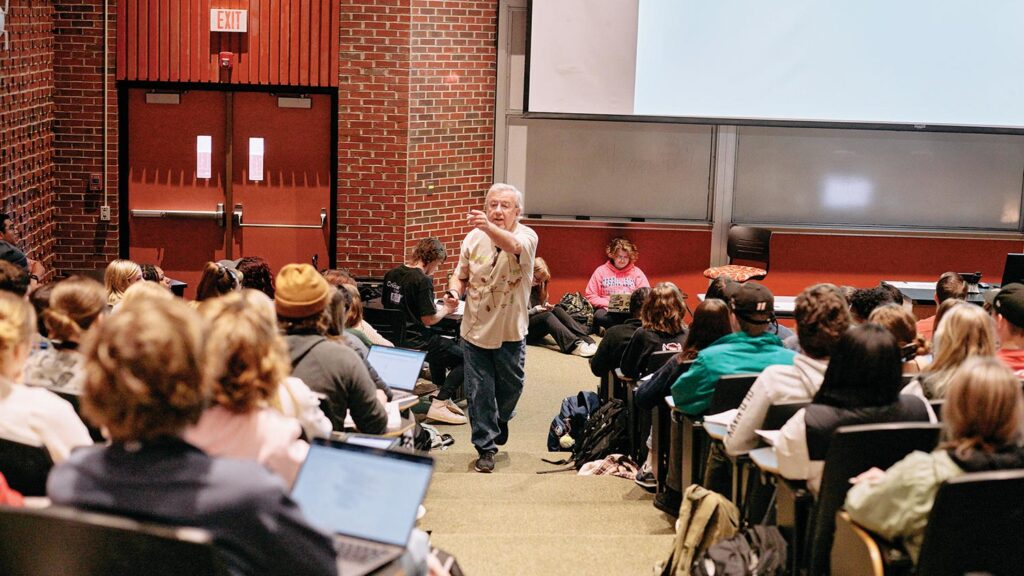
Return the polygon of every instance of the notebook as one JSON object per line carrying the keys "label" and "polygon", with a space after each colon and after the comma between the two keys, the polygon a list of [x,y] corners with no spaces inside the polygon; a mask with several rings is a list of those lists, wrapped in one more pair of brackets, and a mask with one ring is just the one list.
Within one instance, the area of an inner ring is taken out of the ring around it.
{"label": "notebook", "polygon": [[628,313],[631,295],[631,293],[623,293],[621,294],[612,294],[609,298],[609,303],[607,308],[609,312]]}
{"label": "notebook", "polygon": [[1007,253],[1001,284],[1002,287],[1010,283],[1020,282],[1024,281],[1024,253]]}
{"label": "notebook", "polygon": [[291,494],[309,522],[335,534],[339,573],[348,576],[363,576],[400,557],[406,548],[433,471],[433,461],[430,457],[402,452],[391,451],[317,438],[311,446],[308,455],[298,474]]}
{"label": "notebook", "polygon": [[426,355],[425,351],[373,345],[370,349],[367,359],[369,363],[377,372],[381,378],[393,391],[393,399],[401,399],[411,397],[422,369]]}

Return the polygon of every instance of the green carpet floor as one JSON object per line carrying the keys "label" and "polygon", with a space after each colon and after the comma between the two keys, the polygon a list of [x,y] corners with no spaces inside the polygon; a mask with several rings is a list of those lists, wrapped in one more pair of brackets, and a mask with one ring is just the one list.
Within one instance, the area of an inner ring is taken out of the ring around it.
{"label": "green carpet floor", "polygon": [[538,475],[534,472],[554,468],[540,459],[562,456],[546,451],[547,430],[564,397],[582,390],[596,390],[597,379],[591,375],[585,359],[530,345],[527,352],[525,389],[515,418],[510,423],[510,440],[497,455],[495,473],[483,475],[472,470],[476,454],[471,444],[469,426],[438,426],[439,431],[453,434],[457,442],[445,451],[433,451],[437,467],[425,504],[427,511],[419,526],[432,533],[433,543],[455,555],[467,575],[651,575],[654,563],[667,557],[672,545],[674,519],[653,508],[651,495],[631,481],[612,477],[581,477],[572,472]]}

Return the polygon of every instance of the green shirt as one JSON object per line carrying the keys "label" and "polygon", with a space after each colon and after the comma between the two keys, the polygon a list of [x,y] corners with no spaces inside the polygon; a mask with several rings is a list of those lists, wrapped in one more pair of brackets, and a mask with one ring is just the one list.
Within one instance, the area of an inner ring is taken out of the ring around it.
{"label": "green shirt", "polygon": [[756,373],[771,365],[792,365],[795,353],[784,348],[780,339],[773,334],[767,332],[755,337],[750,336],[743,332],[737,332],[718,339],[715,343],[700,352],[692,365],[672,386],[672,394],[676,408],[686,414],[697,415],[703,414],[707,410],[717,382],[721,376],[743,373]]}

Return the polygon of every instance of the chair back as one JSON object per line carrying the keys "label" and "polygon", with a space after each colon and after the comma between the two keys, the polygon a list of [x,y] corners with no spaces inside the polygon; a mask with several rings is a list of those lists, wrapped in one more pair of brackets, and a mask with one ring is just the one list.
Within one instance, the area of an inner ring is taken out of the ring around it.
{"label": "chair back", "polygon": [[10,487],[26,496],[45,496],[48,475],[53,465],[53,461],[47,448],[42,445],[32,445],[5,438],[0,437],[0,471],[5,477]]}
{"label": "chair back", "polygon": [[773,232],[769,229],[734,225],[728,230],[727,253],[730,263],[735,259],[763,263],[766,273],[769,267],[770,241]]}
{"label": "chair back", "polygon": [[928,402],[934,413],[939,422],[942,422],[942,412],[945,402],[945,398],[940,399],[932,399],[928,401]]}
{"label": "chair back", "polygon": [[749,374],[734,374],[720,377],[715,388],[706,414],[716,414],[739,407],[750,388],[760,373],[751,373]]}
{"label": "chair back", "polygon": [[917,571],[920,576],[938,576],[970,574],[1019,574],[1024,564],[1024,490],[1024,470],[1005,470],[968,474],[950,479],[940,486],[928,519]]}
{"label": "chair back", "polygon": [[808,537],[810,556],[810,574],[828,574],[836,514],[842,507],[850,486],[849,479],[873,467],[885,470],[912,452],[921,451],[929,452],[935,448],[939,440],[941,425],[928,423],[900,423],[858,425],[841,427],[834,434],[828,448],[819,494],[810,518]]}
{"label": "chair back", "polygon": [[779,430],[801,409],[807,406],[810,402],[798,402],[796,403],[791,403],[771,405],[767,412],[763,423],[760,428],[766,430]]}
{"label": "chair back", "polygon": [[393,343],[397,346],[401,346],[404,341],[405,329],[406,327],[404,313],[401,309],[393,309],[365,306],[363,311],[365,320],[383,337]]}
{"label": "chair back", "polygon": [[679,352],[673,351],[666,351],[665,350],[653,352],[648,358],[646,364],[643,369],[641,376],[644,376],[655,372],[662,367]]}
{"label": "chair back", "polygon": [[142,574],[149,576],[223,576],[227,574],[222,565],[211,535],[204,530],[193,528],[177,528],[146,524],[129,519],[54,506],[46,509],[0,508],[0,540],[9,544],[0,547],[0,574],[7,576],[34,576],[42,574],[60,574],[64,576],[124,576]]}

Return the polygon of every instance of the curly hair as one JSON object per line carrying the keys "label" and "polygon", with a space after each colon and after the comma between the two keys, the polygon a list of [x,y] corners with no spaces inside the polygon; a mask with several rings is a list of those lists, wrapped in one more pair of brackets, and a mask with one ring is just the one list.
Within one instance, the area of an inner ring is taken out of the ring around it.
{"label": "curly hair", "polygon": [[179,299],[165,300],[138,300],[123,304],[116,313],[97,326],[86,336],[82,351],[85,358],[82,413],[95,426],[107,429],[110,438],[115,441],[147,440],[180,434],[185,427],[197,422],[208,401],[210,386],[203,370],[203,322],[197,313]]}
{"label": "curly hair", "polygon": [[628,256],[631,264],[636,262],[639,257],[639,253],[634,243],[625,237],[615,237],[610,240],[606,247],[605,254],[610,260],[614,260],[615,256],[619,250],[624,250]]}
{"label": "curly hair", "polygon": [[106,309],[106,295],[102,285],[93,279],[81,276],[73,276],[56,284],[50,295],[49,307],[42,314],[43,320],[50,338],[65,342],[78,342],[84,333]]}
{"label": "curly hair", "polygon": [[264,293],[250,288],[208,301],[199,311],[209,323],[206,335],[204,368],[212,383],[214,403],[234,413],[247,413],[259,407],[275,394],[279,385],[290,373],[290,363],[286,345],[278,332],[271,302]]}
{"label": "curly hair", "polygon": [[418,241],[412,253],[412,262],[420,262],[425,265],[431,264],[436,261],[444,262],[447,258],[447,254],[443,244],[438,238],[429,237]]}
{"label": "curly hair", "polygon": [[798,340],[804,353],[812,358],[821,359],[831,357],[843,333],[848,329],[852,322],[849,306],[840,289],[833,284],[823,283],[808,287],[796,298],[794,311]]}
{"label": "curly hair", "polygon": [[666,334],[676,335],[685,331],[687,327],[684,320],[686,307],[681,291],[671,282],[661,282],[652,288],[650,296],[641,310],[640,318],[643,328]]}
{"label": "curly hair", "polygon": [[263,293],[271,299],[275,298],[275,290],[274,279],[267,261],[261,257],[255,256],[250,257],[244,257],[240,259],[237,265],[237,269],[242,275],[242,280],[241,284],[243,288],[248,288],[257,290]]}

